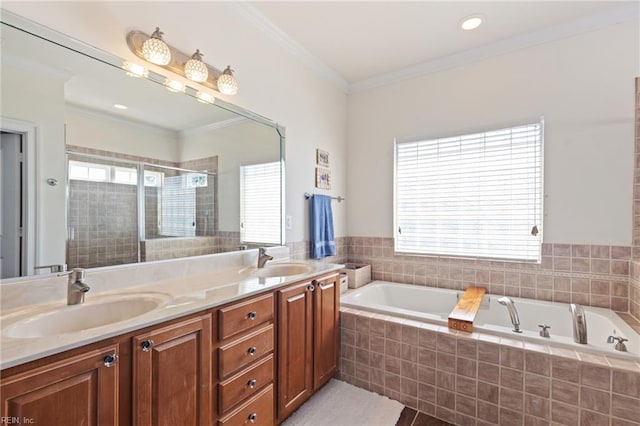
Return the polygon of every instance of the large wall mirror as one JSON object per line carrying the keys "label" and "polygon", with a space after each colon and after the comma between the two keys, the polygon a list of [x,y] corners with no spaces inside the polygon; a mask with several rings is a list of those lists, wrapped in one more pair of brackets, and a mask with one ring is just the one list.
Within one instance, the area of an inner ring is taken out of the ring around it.
{"label": "large wall mirror", "polygon": [[0,183],[2,200],[0,221],[1,279],[53,272],[62,266],[90,268],[240,250],[257,246],[283,244],[283,129],[268,119],[216,99],[213,104],[199,101],[194,88],[178,93],[169,91],[163,84],[162,76],[152,72],[147,78],[127,75],[122,60],[88,47],[76,48],[77,41],[39,32],[37,23],[24,28],[24,19],[2,12],[1,116]]}

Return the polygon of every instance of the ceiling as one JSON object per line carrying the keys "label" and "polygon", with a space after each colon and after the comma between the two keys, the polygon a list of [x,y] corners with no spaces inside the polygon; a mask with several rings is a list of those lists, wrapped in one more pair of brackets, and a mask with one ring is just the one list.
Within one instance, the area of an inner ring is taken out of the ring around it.
{"label": "ceiling", "polygon": [[[483,51],[479,58],[486,57],[487,53],[500,54],[505,49],[487,48],[504,46],[511,50],[586,31],[618,22],[632,11],[630,19],[637,19],[637,1],[620,2],[616,1],[496,1],[492,2],[470,1],[423,1],[419,2],[389,1],[362,2],[358,1],[303,1],[297,2],[257,1],[243,7],[268,32],[293,47],[318,69],[333,72],[333,80],[343,84],[348,92],[370,81],[383,82],[384,78],[418,66],[427,71],[430,64],[447,62],[447,58],[455,58],[473,51]],[[460,27],[461,19],[473,14],[480,14],[484,17],[482,26],[472,31],[463,31]],[[518,39],[522,43],[504,43]]]}

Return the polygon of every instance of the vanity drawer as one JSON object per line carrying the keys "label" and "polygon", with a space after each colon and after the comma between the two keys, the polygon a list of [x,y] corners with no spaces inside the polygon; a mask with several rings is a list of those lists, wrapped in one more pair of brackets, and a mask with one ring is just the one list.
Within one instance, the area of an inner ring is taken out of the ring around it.
{"label": "vanity drawer", "polygon": [[258,362],[253,366],[232,377],[219,385],[220,412],[225,413],[232,407],[241,401],[253,395],[266,385],[270,384],[274,378],[274,359],[272,354],[263,360]]}
{"label": "vanity drawer", "polygon": [[220,377],[224,378],[266,354],[272,352],[274,347],[274,336],[273,323],[230,343],[219,348],[219,367]]}
{"label": "vanity drawer", "polygon": [[223,308],[219,310],[219,338],[222,340],[258,325],[272,319],[274,315],[274,301],[273,292],[269,294],[255,298]]}
{"label": "vanity drawer", "polygon": [[270,385],[252,399],[224,418],[218,421],[218,426],[255,425],[271,426],[275,423],[274,410],[273,385]]}

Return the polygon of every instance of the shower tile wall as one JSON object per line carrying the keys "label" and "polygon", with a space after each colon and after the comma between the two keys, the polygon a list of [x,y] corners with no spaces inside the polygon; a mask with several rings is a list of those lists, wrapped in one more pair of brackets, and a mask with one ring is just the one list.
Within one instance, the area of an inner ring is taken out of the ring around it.
{"label": "shower tile wall", "polygon": [[150,239],[141,242],[141,261],[148,261],[161,260],[225,252],[238,250],[240,245],[240,233],[226,232],[218,232],[216,236],[212,237],[187,237],[183,238],[179,237]]}
{"label": "shower tile wall", "polygon": [[127,263],[137,262],[138,258],[137,239],[137,198],[135,186],[118,184],[71,180],[69,187],[69,225],[73,233],[73,238],[68,241],[68,264],[69,268],[79,267],[88,268]]}

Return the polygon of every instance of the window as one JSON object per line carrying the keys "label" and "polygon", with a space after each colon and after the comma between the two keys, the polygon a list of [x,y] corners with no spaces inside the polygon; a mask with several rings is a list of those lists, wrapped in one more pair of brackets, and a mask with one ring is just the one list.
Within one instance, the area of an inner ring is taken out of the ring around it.
{"label": "window", "polygon": [[[69,168],[68,172],[70,180],[78,180],[133,185],[137,185],[137,166],[128,167],[69,160]],[[145,171],[145,186],[150,186],[161,187],[163,173],[151,171]]]}
{"label": "window", "polygon": [[281,244],[281,162],[276,162],[269,163],[240,166],[240,191],[241,225],[241,242]]}
{"label": "window", "polygon": [[537,230],[542,228],[542,198],[543,122],[533,124],[467,135],[437,139],[395,143],[395,251],[403,253],[490,258],[540,262],[542,236]]}

